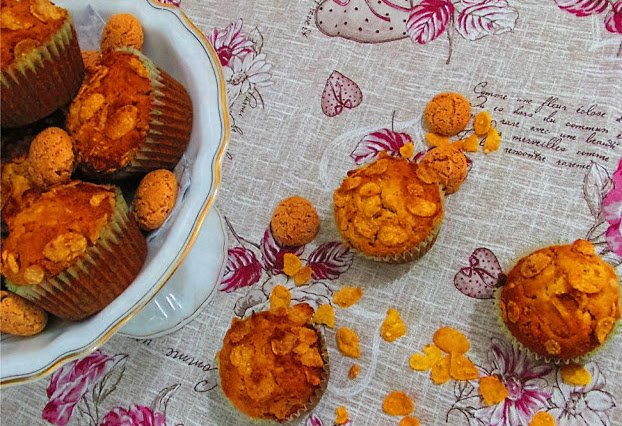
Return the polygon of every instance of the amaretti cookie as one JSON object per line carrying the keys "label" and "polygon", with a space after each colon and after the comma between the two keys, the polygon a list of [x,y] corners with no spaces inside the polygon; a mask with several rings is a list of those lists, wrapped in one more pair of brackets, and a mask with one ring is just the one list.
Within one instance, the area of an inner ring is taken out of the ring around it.
{"label": "amaretti cookie", "polygon": [[445,136],[452,136],[457,134],[466,128],[471,116],[471,106],[468,100],[463,96],[457,93],[449,92],[438,94],[431,99],[426,106],[424,113],[424,121],[427,128],[432,132],[438,135]]}
{"label": "amaretti cookie", "polygon": [[73,139],[79,169],[93,180],[117,179],[144,174],[157,169],[172,169],[182,156],[189,142],[192,125],[192,100],[184,87],[140,52],[132,48],[119,48],[103,52],[99,69],[87,78],[71,104],[67,121],[67,131]]}
{"label": "amaretti cookie", "polygon": [[390,157],[385,153],[381,153],[380,157],[374,162],[349,172],[339,188],[333,194],[335,220],[338,230],[347,245],[376,260],[392,263],[402,263],[417,259],[427,252],[436,239],[444,216],[443,195],[438,183],[426,183],[419,178],[417,171],[418,165],[403,158]]}
{"label": "amaretti cookie", "polygon": [[620,316],[620,298],[619,279],[614,269],[597,255],[592,244],[584,240],[578,240],[569,245],[554,245],[538,250],[519,260],[507,275],[507,282],[498,295],[501,318],[514,339],[537,356],[555,361],[578,361],[599,347],[607,340]]}
{"label": "amaretti cookie", "polygon": [[0,18],[0,56],[1,68],[0,81],[2,86],[0,109],[0,118],[2,127],[19,127],[33,122],[47,116],[70,101],[78,91],[84,76],[84,67],[71,14],[65,9],[56,6],[48,0],[2,0]]}
{"label": "amaretti cookie", "polygon": [[82,319],[99,311],[110,303],[127,288],[138,274],[146,258],[147,248],[146,241],[129,212],[119,188],[75,181],[67,184],[54,186],[50,190],[30,199],[14,216],[7,219],[9,233],[7,238],[2,241],[1,268],[9,290],[33,302],[43,309],[61,318],[73,320]]}
{"label": "amaretti cookie", "polygon": [[312,241],[317,234],[320,224],[320,219],[313,205],[307,200],[300,196],[292,196],[283,200],[278,204],[273,213],[270,224],[273,235],[276,241],[285,246],[299,246],[304,245]]}
{"label": "amaretti cookie", "polygon": [[136,220],[140,228],[146,231],[157,229],[163,224],[173,210],[176,202],[178,191],[178,185],[176,177],[170,170],[160,169],[148,173],[141,181],[135,194],[132,204],[133,209],[132,214]]}

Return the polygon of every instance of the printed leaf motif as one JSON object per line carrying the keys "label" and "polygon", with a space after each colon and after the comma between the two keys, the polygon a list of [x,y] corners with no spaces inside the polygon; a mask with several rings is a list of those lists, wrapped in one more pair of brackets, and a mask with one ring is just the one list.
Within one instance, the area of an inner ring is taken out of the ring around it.
{"label": "printed leaf motif", "polygon": [[304,246],[286,247],[281,246],[274,238],[270,228],[268,227],[265,232],[261,243],[262,263],[267,271],[274,275],[283,273],[283,257],[285,253],[293,253],[300,257],[304,249]]}
{"label": "printed leaf motif", "polygon": [[497,259],[493,252],[486,248],[478,248],[473,252],[469,258],[469,262],[470,266],[461,268],[454,278],[454,284],[457,289],[467,296],[479,299],[483,299],[492,298],[496,287],[500,284],[504,277],[504,275]]}
{"label": "printed leaf motif", "polygon": [[475,388],[470,381],[456,381],[454,388],[454,395],[457,400],[468,398],[474,392]]}
{"label": "printed leaf motif", "polygon": [[322,421],[321,418],[314,413],[311,413],[307,419],[305,423],[305,426],[324,426]]}
{"label": "printed leaf motif", "polygon": [[234,247],[228,251],[227,261],[223,277],[218,289],[221,291],[231,292],[243,287],[249,286],[257,282],[261,276],[261,266],[254,252],[244,247]]}
{"label": "printed leaf motif", "polygon": [[603,199],[613,186],[612,181],[606,169],[602,166],[594,162],[592,162],[584,179],[583,190],[585,199],[592,215],[597,221],[601,220],[602,216]]}
{"label": "printed leaf motif", "polygon": [[322,304],[330,304],[333,293],[328,286],[328,285],[322,282],[314,282],[312,284],[291,288],[292,305],[298,303],[307,303],[315,309]]}
{"label": "printed leaf motif", "polygon": [[253,307],[259,305],[267,300],[265,295],[261,289],[253,288],[245,295],[237,300],[234,307],[234,314],[240,317],[244,317],[247,311]]}
{"label": "printed leaf motif", "polygon": [[412,138],[407,133],[400,133],[387,129],[382,129],[366,136],[358,143],[354,150],[350,155],[354,160],[357,165],[372,162],[377,159],[380,152],[383,151],[394,157],[400,157],[400,148],[406,144],[412,142]]}
{"label": "printed leaf motif", "polygon": [[580,17],[583,17],[601,13],[608,7],[608,0],[553,0],[559,8]]}
{"label": "printed leaf motif", "polygon": [[488,35],[502,34],[513,30],[519,15],[517,10],[509,5],[506,0],[485,0],[477,2],[463,0],[459,6],[460,12],[457,22],[457,30],[460,35],[466,39],[471,41],[480,39]]}
{"label": "printed leaf motif", "polygon": [[435,39],[444,32],[453,16],[454,10],[454,5],[448,0],[424,0],[414,8],[407,22],[407,31],[412,41],[421,44],[425,44]]}
{"label": "printed leaf motif", "polygon": [[605,16],[605,26],[608,31],[614,33],[622,34],[622,0],[613,3],[612,8]]}
{"label": "printed leaf motif", "polygon": [[322,110],[326,116],[333,117],[339,115],[346,108],[351,109],[356,107],[362,102],[363,96],[359,86],[350,79],[339,72],[335,70],[331,74],[327,80],[322,94],[321,103]]}
{"label": "printed leaf motif", "polygon": [[353,262],[353,255],[347,246],[339,242],[330,242],[323,244],[311,253],[307,262],[313,271],[312,278],[317,280],[326,279],[335,280],[343,273],[349,269]]}

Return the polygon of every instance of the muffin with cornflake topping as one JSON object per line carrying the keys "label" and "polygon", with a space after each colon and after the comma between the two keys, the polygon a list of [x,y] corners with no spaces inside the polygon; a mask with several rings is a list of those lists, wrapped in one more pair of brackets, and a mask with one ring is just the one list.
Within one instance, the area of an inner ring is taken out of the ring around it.
{"label": "muffin with cornflake topping", "polygon": [[578,240],[569,245],[553,245],[536,251],[520,259],[508,274],[506,284],[498,292],[498,303],[503,324],[516,341],[539,357],[558,362],[578,361],[598,348],[608,339],[620,317],[620,298],[619,279],[614,269],[597,255],[592,244],[584,240]]}

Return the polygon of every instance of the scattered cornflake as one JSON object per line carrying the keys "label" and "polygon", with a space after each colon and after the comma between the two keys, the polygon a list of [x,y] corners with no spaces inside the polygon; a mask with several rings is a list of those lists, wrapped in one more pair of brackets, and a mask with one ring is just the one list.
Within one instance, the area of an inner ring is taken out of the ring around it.
{"label": "scattered cornflake", "polygon": [[362,355],[359,347],[359,342],[357,334],[352,330],[346,327],[343,327],[337,330],[336,337],[338,347],[342,354],[349,357],[358,358]]}
{"label": "scattered cornflake", "polygon": [[410,358],[409,363],[412,369],[422,371],[430,369],[440,361],[442,356],[442,352],[437,346],[433,345],[428,345],[423,349],[424,354],[418,353],[413,354]]}
{"label": "scattered cornflake", "polygon": [[348,413],[346,407],[342,406],[339,407],[337,407],[336,412],[336,417],[335,422],[338,426],[339,425],[345,424],[348,420]]}
{"label": "scattered cornflake", "polygon": [[350,368],[348,374],[348,378],[353,379],[355,379],[358,375],[360,371],[360,366],[356,365],[358,364],[353,364]]}
{"label": "scattered cornflake", "polygon": [[492,121],[489,113],[485,111],[481,111],[475,116],[474,123],[474,130],[476,135],[482,135],[486,134],[490,130]]}
{"label": "scattered cornflake", "polygon": [[435,332],[433,336],[433,341],[436,346],[448,353],[454,353],[464,354],[470,349],[470,345],[466,337],[458,331],[449,327],[442,327]]}
{"label": "scattered cornflake", "polygon": [[406,416],[400,421],[399,426],[419,426],[420,424],[419,420],[417,418],[409,416]]}
{"label": "scattered cornflake", "polygon": [[541,411],[543,412],[540,412],[536,413],[529,424],[529,426],[555,426],[555,420],[552,415],[547,412]]}
{"label": "scattered cornflake", "polygon": [[584,366],[577,364],[568,364],[570,365],[565,365],[560,368],[560,374],[564,382],[570,385],[580,386],[584,386],[590,383],[591,379],[591,374],[586,370]]}
{"label": "scattered cornflake", "polygon": [[507,389],[504,384],[498,377],[494,376],[484,376],[479,379],[479,391],[484,400],[487,405],[494,405],[499,403],[506,399],[509,395]]}
{"label": "scattered cornflake", "polygon": [[313,316],[314,323],[318,324],[325,325],[331,328],[334,328],[335,321],[335,317],[334,308],[329,303],[324,305],[320,305],[316,310]]}
{"label": "scattered cornflake", "polygon": [[453,379],[458,380],[473,380],[479,378],[479,372],[476,366],[463,354],[454,352],[450,354],[450,375]]}
{"label": "scattered cornflake", "polygon": [[333,302],[342,308],[347,308],[351,306],[357,302],[361,297],[363,293],[363,289],[356,287],[344,287],[344,288],[335,293],[333,297]]}
{"label": "scattered cornflake", "polygon": [[438,146],[443,146],[449,144],[449,138],[446,136],[441,136],[434,133],[426,133],[425,138],[429,145],[437,147]]}
{"label": "scattered cornflake", "polygon": [[404,416],[413,412],[414,406],[412,399],[407,395],[403,392],[399,391],[394,391],[385,397],[383,404],[383,408],[384,412],[390,415],[397,416]]}
{"label": "scattered cornflake", "polygon": [[494,151],[498,150],[500,146],[500,136],[496,128],[491,128],[488,133],[485,139],[484,146],[484,153],[487,154]]}
{"label": "scattered cornflake", "polygon": [[414,152],[414,144],[411,142],[409,142],[405,144],[399,149],[400,156],[404,158],[409,159],[413,156]]}
{"label": "scattered cornflake", "polygon": [[293,277],[294,277],[294,281],[297,286],[299,286],[303,285],[308,282],[311,278],[313,272],[312,268],[308,265],[304,266],[306,267],[303,267],[296,272]]}
{"label": "scattered cornflake", "polygon": [[283,271],[287,276],[293,277],[302,267],[300,258],[296,255],[292,253],[285,253],[283,257],[283,261],[284,265],[283,267]]}
{"label": "scattered cornflake", "polygon": [[463,150],[463,148],[464,140],[457,140],[450,143],[449,142],[449,147],[450,147],[457,150]]}
{"label": "scattered cornflake", "polygon": [[273,290],[270,297],[270,312],[279,315],[285,315],[287,311],[291,302],[291,294],[288,289],[280,285],[276,285]]}
{"label": "scattered cornflake", "polygon": [[391,342],[402,336],[406,334],[406,327],[401,318],[398,312],[395,309],[391,308],[387,312],[387,316],[383,322],[381,329],[381,334],[384,340]]}
{"label": "scattered cornflake", "polygon": [[463,140],[462,147],[463,150],[469,152],[477,152],[479,147],[479,140],[477,136],[478,135],[472,134]]}
{"label": "scattered cornflake", "polygon": [[440,361],[433,366],[431,372],[431,378],[435,385],[440,385],[450,380],[451,377],[450,372],[450,354],[442,357]]}

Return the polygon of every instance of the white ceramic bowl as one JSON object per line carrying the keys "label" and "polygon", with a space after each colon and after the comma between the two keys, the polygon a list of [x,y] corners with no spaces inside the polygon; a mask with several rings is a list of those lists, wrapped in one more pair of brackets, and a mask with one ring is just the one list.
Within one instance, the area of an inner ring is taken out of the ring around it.
{"label": "white ceramic bowl", "polygon": [[85,320],[73,323],[57,320],[51,322],[42,333],[31,337],[19,337],[2,334],[0,365],[0,385],[12,384],[42,377],[72,358],[83,356],[100,346],[153,298],[173,274],[190,250],[201,225],[213,202],[220,179],[220,165],[229,136],[229,127],[224,79],[217,55],[205,37],[178,8],[158,3],[152,0],[110,0],[91,3],[83,0],[55,0],[55,3],[71,11],[75,19],[85,14],[86,7],[93,7],[104,20],[114,13],[129,13],[138,17],[144,27],[145,39],[143,51],[157,65],[182,83],[187,89],[193,101],[194,120],[190,143],[186,152],[188,186],[177,204],[174,217],[170,217],[166,228],[159,237],[149,241],[149,253],[143,269],[128,289],[101,312]]}

